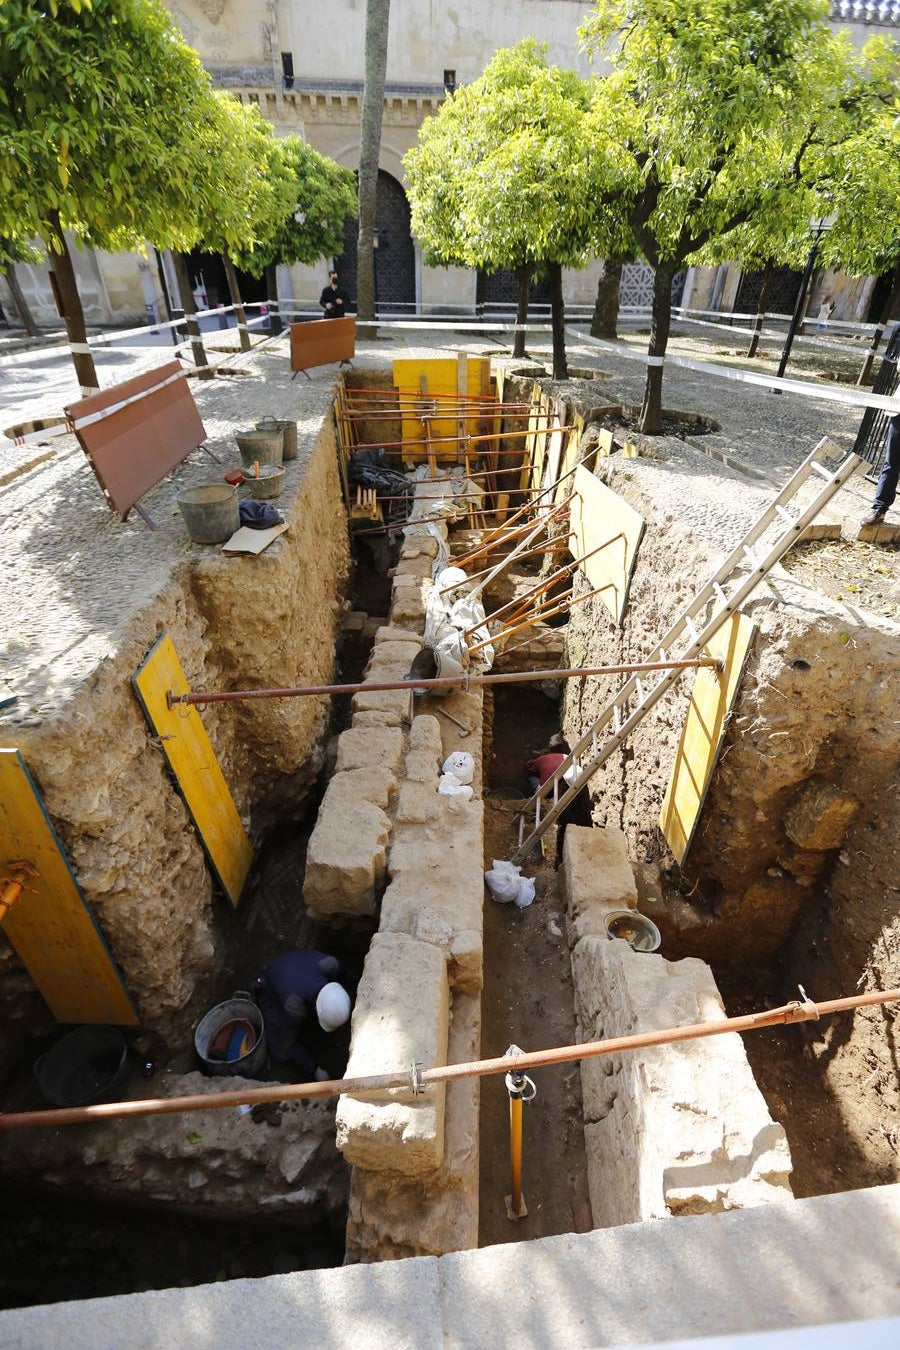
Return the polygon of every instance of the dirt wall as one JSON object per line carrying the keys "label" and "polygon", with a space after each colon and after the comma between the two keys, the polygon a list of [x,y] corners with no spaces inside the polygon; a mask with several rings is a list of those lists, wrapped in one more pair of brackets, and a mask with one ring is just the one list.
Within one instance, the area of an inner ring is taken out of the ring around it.
{"label": "dirt wall", "polygon": [[[131,678],[157,638],[168,631],[192,688],[262,687],[329,681],[348,565],[348,549],[331,419],[324,425],[307,463],[278,503],[291,529],[260,557],[226,557],[217,549],[197,548],[189,563],[179,562],[154,599],[109,637],[109,654],[47,718],[0,726],[0,744],[19,749],[30,769],[83,892],[120,965],[143,1022],[168,1040],[184,1035],[217,964],[218,916],[227,901],[215,895],[204,852],[132,691]],[[328,705],[321,700],[218,705],[201,713],[223,771],[254,843],[276,819],[299,817],[320,768]],[[49,1029],[45,1005],[5,943],[0,964],[0,1007],[6,1017],[33,1031]]]}

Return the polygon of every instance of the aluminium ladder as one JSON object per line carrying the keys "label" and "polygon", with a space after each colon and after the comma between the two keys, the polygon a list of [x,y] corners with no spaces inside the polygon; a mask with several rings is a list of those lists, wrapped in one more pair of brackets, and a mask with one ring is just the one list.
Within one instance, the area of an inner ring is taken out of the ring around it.
{"label": "aluminium ladder", "polygon": [[[716,572],[696,594],[645,660],[659,662],[689,659],[699,656],[710,639],[768,574],[863,461],[855,454],[849,454],[832,474],[820,461],[838,448],[826,437],[821,440],[751,527]],[[527,803],[518,816],[520,841],[511,861],[520,864],[528,858],[533,847],[585,785],[682,674],[681,669],[668,670],[649,687],[633,674],[609,701],[567,757]],[[797,515],[787,508],[802,487],[814,475],[824,480],[815,498]],[[774,523],[782,527],[775,541],[761,556],[754,548]],[[533,811],[534,824],[526,836],[526,821]],[[564,775],[576,769],[568,783]],[[702,617],[712,603],[709,616]]]}

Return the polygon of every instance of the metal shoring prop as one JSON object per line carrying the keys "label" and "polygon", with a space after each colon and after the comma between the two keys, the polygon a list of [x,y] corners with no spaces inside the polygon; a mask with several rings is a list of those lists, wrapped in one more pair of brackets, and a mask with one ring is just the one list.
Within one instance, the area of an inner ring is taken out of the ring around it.
{"label": "metal shoring prop", "polygon": [[[509,1097],[511,1182],[511,1194],[505,1196],[507,1218],[514,1222],[526,1217],[528,1212],[522,1191],[523,1131],[523,1103],[533,1100],[536,1095],[535,1083],[520,1069],[513,1069],[505,1075],[505,1083]],[[517,1059],[523,1055],[522,1049],[513,1043],[506,1052],[506,1058]]]}
{"label": "metal shoring prop", "polygon": [[[721,671],[724,663],[715,657],[698,657],[684,659],[590,667],[536,670],[475,675],[467,673],[443,677],[415,679],[415,687],[449,690],[484,685],[606,676],[624,674],[639,674],[678,669],[712,668]],[[347,684],[288,687],[177,694],[172,690],[166,691],[167,707],[171,709],[181,705],[198,706],[214,703],[272,698],[315,697],[366,692],[407,691],[411,683],[406,679],[398,681],[375,681]]]}

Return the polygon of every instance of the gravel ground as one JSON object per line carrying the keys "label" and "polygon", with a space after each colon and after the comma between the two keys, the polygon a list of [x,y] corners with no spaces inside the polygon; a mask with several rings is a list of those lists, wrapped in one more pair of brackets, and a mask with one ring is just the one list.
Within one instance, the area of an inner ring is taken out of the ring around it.
{"label": "gravel ground", "polygon": [[[0,452],[4,528],[0,534],[0,591],[7,600],[0,615],[0,674],[20,699],[12,718],[45,711],[72,690],[117,643],[117,636],[133,615],[165,586],[173,570],[203,547],[189,542],[175,502],[182,488],[219,479],[224,470],[239,462],[233,434],[265,415],[298,419],[299,460],[287,466],[284,504],[288,507],[332,398],[337,372],[332,365],[291,381],[286,337],[253,354],[243,373],[191,385],[208,434],[207,446],[223,460],[220,466],[198,451],[142,500],[160,528],[151,533],[136,516],[123,524],[108,508],[83,453],[72,435]],[[699,413],[718,422],[720,430],[683,440],[667,437],[655,442],[651,458],[633,461],[634,471],[664,511],[674,513],[722,548],[729,548],[771,497],[770,481],[779,485],[825,433],[849,449],[862,414],[825,398],[779,394],[670,367],[665,374],[664,406]],[[573,337],[569,344],[570,363],[603,372],[608,378],[580,382],[589,402],[640,403],[644,366],[623,353],[643,351],[646,337],[626,334],[620,355]],[[355,368],[382,367],[396,356],[437,355],[441,352],[508,353],[508,334],[478,336],[381,330],[378,341],[360,343]],[[57,410],[74,395],[74,384],[57,351],[47,353],[47,390],[32,403],[10,402],[3,423]],[[867,508],[873,489],[858,476],[842,493],[836,509],[851,523]],[[670,353],[713,359],[722,346],[704,337],[672,337]],[[40,367],[22,366],[19,390],[33,399],[41,392]],[[529,353],[549,364],[549,335],[530,336]],[[168,358],[165,349],[141,352],[137,366],[157,365]],[[732,456],[755,477],[724,466],[715,456]],[[16,379],[6,368],[3,382],[15,395]],[[119,362],[115,379],[136,373]]]}

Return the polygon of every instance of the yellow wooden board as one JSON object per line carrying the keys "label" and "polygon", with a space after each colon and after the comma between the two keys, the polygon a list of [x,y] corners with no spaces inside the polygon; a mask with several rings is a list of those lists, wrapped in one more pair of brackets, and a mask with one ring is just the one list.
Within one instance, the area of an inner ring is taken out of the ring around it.
{"label": "yellow wooden board", "polygon": [[[441,403],[454,408],[459,392],[460,377],[457,357],[420,359],[398,358],[393,363],[393,382],[399,393],[407,399],[421,395],[424,404],[432,397],[437,400],[438,414],[428,418],[428,433],[434,444],[435,457],[440,461],[455,460],[458,454],[459,419],[454,415],[443,417],[439,416]],[[482,396],[490,382],[490,358],[469,356],[466,363],[466,396],[471,397]],[[407,408],[401,415],[402,440],[410,444],[410,461],[423,461],[426,457],[425,446],[416,444],[424,439],[421,419]],[[465,419],[466,434],[477,435],[480,416],[474,414]]]}
{"label": "yellow wooden board", "polygon": [[660,814],[660,826],[678,863],[684,862],[709,787],[722,742],[727,717],[735,701],[747,655],[755,632],[755,625],[746,615],[736,612],[709,642],[706,653],[725,662],[721,673],[709,668],[698,669],[673,769]]}
{"label": "yellow wooden board", "polygon": [[621,624],[627,602],[629,585],[645,523],[640,514],[583,466],[579,466],[568,482],[574,495],[570,508],[570,549],[574,559],[590,555],[580,567],[598,598],[609,610],[615,622]]}
{"label": "yellow wooden board", "polygon": [[159,738],[170,768],[200,836],[213,871],[232,904],[237,906],[252,860],[252,848],[221,770],[197,709],[189,705],[177,705],[171,710],[166,703],[168,690],[178,694],[190,692],[172,640],[165,634],[155,645],[133,678],[134,687],[155,735]]}
{"label": "yellow wooden board", "polygon": [[0,748],[0,878],[8,878],[11,863],[27,862],[36,870],[2,923],[5,933],[55,1017],[59,1022],[94,1023],[135,1026],[139,1020],[109,949],[80,892],[37,789],[18,750]]}

